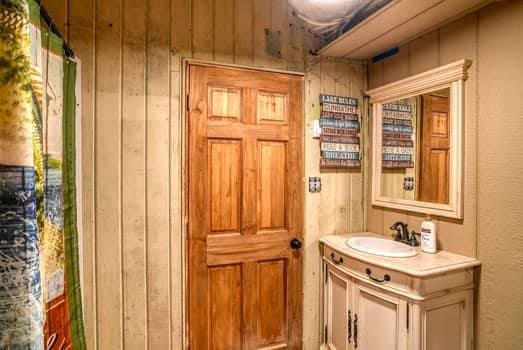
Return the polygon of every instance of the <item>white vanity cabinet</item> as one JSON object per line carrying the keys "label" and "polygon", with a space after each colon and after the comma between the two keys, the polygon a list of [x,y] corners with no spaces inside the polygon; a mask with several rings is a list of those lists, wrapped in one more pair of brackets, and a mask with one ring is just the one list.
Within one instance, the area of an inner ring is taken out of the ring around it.
{"label": "white vanity cabinet", "polygon": [[392,349],[406,349],[407,333],[401,326],[406,318],[406,302],[396,296],[389,295],[363,285],[352,279],[337,267],[326,265],[327,276],[325,290],[325,331],[327,348],[332,350],[359,349],[387,350]]}
{"label": "white vanity cabinet", "polygon": [[353,235],[340,235],[321,238],[324,269],[323,308],[323,348],[334,350],[473,350],[473,306],[474,268],[480,264],[477,260],[445,252],[439,252],[434,255],[420,253],[414,258],[388,258],[361,253],[346,246],[345,241]]}

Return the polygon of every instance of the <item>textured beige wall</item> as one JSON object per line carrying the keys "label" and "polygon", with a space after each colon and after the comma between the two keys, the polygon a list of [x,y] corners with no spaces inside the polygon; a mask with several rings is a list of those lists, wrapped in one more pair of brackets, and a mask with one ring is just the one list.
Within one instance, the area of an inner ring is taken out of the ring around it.
{"label": "textured beige wall", "polygon": [[[67,0],[52,0],[43,2],[82,62],[82,141],[84,282],[85,314],[88,349],[110,350],[127,349],[181,349],[183,332],[182,317],[182,286],[183,256],[181,178],[182,153],[181,138],[183,128],[181,107],[182,57],[304,72],[307,65],[305,110],[307,123],[319,116],[318,93],[325,92],[362,96],[365,73],[363,64],[339,59],[323,59],[307,54],[314,40],[292,15],[286,0]],[[321,173],[323,180],[322,194],[306,194],[306,217],[304,273],[304,349],[317,349],[319,340],[319,310],[320,264],[317,239],[323,234],[361,230],[363,223],[363,178],[360,171],[348,172]],[[306,175],[318,175],[318,141],[310,139],[308,127],[305,141]],[[270,55],[265,50],[265,29],[280,33],[280,56]]]}
{"label": "textured beige wall", "polygon": [[[482,261],[478,296],[476,326],[476,349],[515,350],[523,348],[523,334],[521,327],[523,320],[523,283],[521,278],[523,263],[523,127],[523,1],[506,1],[492,5],[401,46],[399,54],[378,63],[369,65],[369,85],[375,87],[462,58],[470,58],[474,62],[469,71],[470,77],[466,84],[465,147],[465,217],[463,221],[438,220],[438,240],[441,248],[471,256],[475,256]],[[371,231],[386,232],[392,222],[399,219],[409,222],[412,228],[418,229],[419,223],[423,218],[415,214],[378,209],[369,206],[368,226]]]}

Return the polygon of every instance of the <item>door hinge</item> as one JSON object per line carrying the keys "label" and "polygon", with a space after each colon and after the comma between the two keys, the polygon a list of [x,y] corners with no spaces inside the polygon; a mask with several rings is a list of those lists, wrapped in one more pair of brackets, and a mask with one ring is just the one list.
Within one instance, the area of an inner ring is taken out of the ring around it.
{"label": "door hinge", "polygon": [[190,106],[189,104],[190,100],[190,96],[188,93],[186,96],[186,111],[190,111]]}

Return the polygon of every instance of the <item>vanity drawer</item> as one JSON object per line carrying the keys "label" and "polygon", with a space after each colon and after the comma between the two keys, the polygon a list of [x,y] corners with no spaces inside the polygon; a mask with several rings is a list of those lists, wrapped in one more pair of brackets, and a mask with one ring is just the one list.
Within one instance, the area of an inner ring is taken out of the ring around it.
{"label": "vanity drawer", "polygon": [[413,279],[409,276],[403,273],[386,269],[343,255],[327,246],[325,246],[324,253],[324,259],[335,266],[344,270],[345,272],[358,279],[383,288],[398,292],[411,294],[415,293],[412,287],[413,285]]}

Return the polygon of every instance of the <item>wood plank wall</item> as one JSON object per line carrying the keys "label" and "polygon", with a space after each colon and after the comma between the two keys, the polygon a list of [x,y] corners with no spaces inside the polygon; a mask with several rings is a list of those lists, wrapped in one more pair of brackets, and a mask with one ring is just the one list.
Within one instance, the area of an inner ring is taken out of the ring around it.
{"label": "wood plank wall", "polygon": [[[337,234],[351,232],[360,232],[364,230],[364,177],[366,166],[361,169],[351,170],[325,170],[319,171],[319,161],[320,153],[318,140],[311,141],[310,123],[320,115],[319,93],[336,94],[355,97],[362,103],[365,89],[366,67],[359,62],[352,62],[337,58],[321,58],[308,63],[305,88],[306,127],[305,136],[305,172],[307,176],[320,176],[322,183],[322,191],[318,193],[306,193],[305,200],[305,225],[304,264],[304,344],[311,344],[310,349],[318,349],[320,322],[320,309],[318,301],[321,290],[318,277],[322,275],[320,255],[317,242],[320,237],[327,234]],[[366,108],[361,108],[365,122],[367,118]],[[366,134],[366,121],[363,125],[362,135]]]}
{"label": "wood plank wall", "polygon": [[[523,0],[501,2],[491,5],[402,46],[397,55],[378,63],[369,65],[369,83],[371,88],[463,58],[473,59],[465,92],[465,204],[463,221],[438,220],[438,243],[441,248],[478,258],[482,263],[477,298],[475,349],[519,349],[523,343],[521,324],[523,320],[523,281],[519,278],[523,261],[523,243],[521,229],[523,222],[523,157],[521,152],[523,123],[523,89],[519,77],[523,77],[523,66],[520,61],[523,54],[522,36]],[[368,229],[377,232],[386,232],[391,223],[399,219],[409,222],[412,229],[418,230],[423,217],[412,213],[403,213],[373,208],[369,204],[368,217]]]}
{"label": "wood plank wall", "polygon": [[[362,63],[339,59],[320,58],[307,54],[316,41],[293,15],[286,0],[260,1],[254,0],[50,0],[43,2],[82,63],[82,122],[83,240],[85,320],[88,349],[108,350],[129,349],[181,349],[183,340],[183,275],[182,134],[182,57],[253,66],[306,72],[306,123],[319,117],[318,93],[322,92],[354,95],[361,98],[366,74]],[[320,235],[362,230],[363,224],[363,179],[361,171],[343,172],[322,172],[323,193],[306,195],[304,339],[304,349],[317,349],[320,337],[319,310],[320,263],[317,242]],[[306,175],[318,176],[319,141],[311,140],[307,126],[305,147]],[[266,35],[272,38],[270,50],[266,49]]]}

